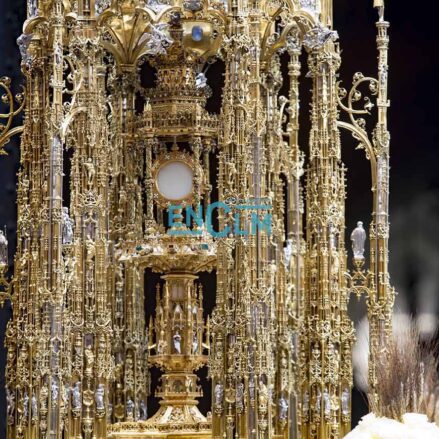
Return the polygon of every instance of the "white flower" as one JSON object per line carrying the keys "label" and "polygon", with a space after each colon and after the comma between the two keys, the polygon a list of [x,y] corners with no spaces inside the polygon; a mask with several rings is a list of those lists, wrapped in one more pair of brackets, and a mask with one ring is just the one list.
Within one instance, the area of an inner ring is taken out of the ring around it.
{"label": "white flower", "polygon": [[427,416],[423,414],[413,413],[406,413],[403,417],[403,422],[405,425],[414,426],[425,426],[425,424],[428,424],[428,420]]}
{"label": "white flower", "polygon": [[347,435],[346,434],[345,439],[374,439],[371,434],[370,432],[365,431],[361,431],[356,428]]}
{"label": "white flower", "polygon": [[374,413],[370,413],[366,415],[360,420],[359,425],[362,428],[367,427],[373,424],[377,421],[377,418]]}
{"label": "white flower", "polygon": [[406,439],[405,430],[404,425],[397,421],[391,419],[385,418],[377,418],[377,420],[371,427],[372,438],[381,439]]}
{"label": "white flower", "polygon": [[428,422],[428,419],[426,415],[419,414],[413,413],[408,413],[403,416],[403,422],[407,429],[409,439],[427,438],[430,439],[439,439],[439,429],[435,424]]}
{"label": "white flower", "polygon": [[358,427],[345,436],[345,439],[374,439],[369,431],[362,431],[358,429]]}
{"label": "white flower", "polygon": [[419,414],[410,413],[403,415],[403,423],[387,418],[378,418],[372,413],[362,418],[358,426],[344,438],[347,439],[439,439],[439,428],[434,424],[428,422],[427,416]]}

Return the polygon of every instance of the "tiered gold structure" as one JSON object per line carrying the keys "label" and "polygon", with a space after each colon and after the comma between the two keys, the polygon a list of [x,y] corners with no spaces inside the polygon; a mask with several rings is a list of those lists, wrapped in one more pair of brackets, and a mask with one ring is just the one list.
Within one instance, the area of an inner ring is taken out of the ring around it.
{"label": "tiered gold structure", "polygon": [[[384,19],[384,0],[376,0],[379,62],[377,79],[356,74],[349,93],[336,80],[342,57],[332,26],[332,0],[46,0],[28,0],[28,17],[19,41],[26,89],[14,100],[7,77],[0,80],[8,110],[1,115],[0,148],[15,134],[22,133],[18,194],[17,249],[12,280],[7,278],[7,237],[0,235],[1,300],[12,300],[14,315],[7,328],[7,418],[9,438],[186,438],[209,437],[216,439],[341,439],[350,429],[352,374],[351,349],[356,337],[346,309],[351,293],[367,296],[370,331],[369,382],[372,396],[376,384],[374,362],[389,331],[394,294],[388,276],[388,220],[389,134],[387,130],[387,23]],[[345,244],[345,174],[339,130],[350,130],[370,161],[374,202],[370,230],[370,265],[366,271],[364,255],[365,231],[360,223],[353,233],[354,268],[349,272]],[[299,144],[299,83],[302,69],[312,82],[311,127],[308,158]],[[205,106],[212,91],[222,87],[206,80],[205,71],[214,62],[222,62],[225,70],[220,114],[209,114]],[[195,371],[208,364],[212,395],[211,413],[202,415],[196,404],[202,393]],[[216,274],[216,292],[196,281],[201,271]],[[163,369],[160,388],[150,389],[149,366]],[[160,399],[160,411],[148,417],[146,402],[151,392]],[[162,277],[156,291],[145,288],[144,277],[156,272]],[[212,316],[204,316],[203,291],[216,299]],[[364,116],[377,106],[377,123],[370,136]],[[155,85],[145,89],[141,78],[155,70]],[[200,218],[218,213],[216,232]],[[24,106],[24,124],[15,128],[13,121]],[[154,318],[146,325],[145,309],[155,305]],[[363,97],[360,88],[368,84],[371,97]],[[307,66],[302,66],[302,53],[307,53]]]}

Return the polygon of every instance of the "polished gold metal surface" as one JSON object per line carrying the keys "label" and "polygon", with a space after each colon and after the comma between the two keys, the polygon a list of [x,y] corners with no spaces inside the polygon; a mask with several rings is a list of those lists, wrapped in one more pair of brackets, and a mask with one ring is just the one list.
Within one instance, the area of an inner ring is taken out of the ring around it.
{"label": "polished gold metal surface", "polygon": [[[214,0],[28,0],[28,15],[19,42],[26,88],[14,99],[9,79],[0,79],[7,111],[0,113],[0,149],[16,133],[21,133],[21,168],[19,172],[17,246],[13,279],[7,278],[7,237],[0,234],[0,303],[11,299],[14,313],[7,330],[7,438],[87,438],[340,439],[351,429],[352,349],[356,333],[346,310],[351,294],[367,296],[370,331],[369,381],[372,396],[377,385],[374,364],[390,331],[394,294],[388,275],[389,134],[387,128],[388,23],[384,19],[384,1],[373,1],[378,11],[378,76],[374,78],[357,73],[348,92],[336,79],[343,60],[337,33],[332,27],[333,0],[226,1]],[[350,131],[370,162],[373,197],[369,264],[364,255],[366,232],[361,222],[351,235],[354,255],[351,271],[345,243],[345,170],[342,159],[341,130]],[[170,162],[184,163],[192,177],[191,190],[173,200],[158,182],[161,169]],[[299,142],[299,113],[299,87],[303,70],[311,85],[311,127],[308,156]],[[208,81],[205,72],[216,62],[225,66],[220,113],[211,115],[207,110],[212,91],[222,87]],[[212,399],[210,412],[202,414],[197,403],[203,393],[195,371],[208,365]],[[202,284],[202,271],[216,277],[216,292]],[[160,399],[160,409],[154,415],[146,412],[150,395]],[[162,369],[160,386],[151,387],[150,367]],[[142,84],[143,64],[155,79],[153,87]],[[215,296],[215,309],[206,316],[204,295]],[[153,272],[161,278],[156,290],[144,287]],[[377,108],[377,123],[373,130],[364,118]],[[23,126],[15,127],[13,120],[24,107]],[[219,217],[212,222],[208,221],[214,207]],[[145,307],[152,318],[147,325]]]}

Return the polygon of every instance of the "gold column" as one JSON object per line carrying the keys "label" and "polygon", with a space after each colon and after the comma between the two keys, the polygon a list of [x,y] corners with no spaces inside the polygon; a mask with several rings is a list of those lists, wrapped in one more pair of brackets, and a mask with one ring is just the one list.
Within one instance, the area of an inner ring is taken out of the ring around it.
{"label": "gold column", "polygon": [[93,10],[88,2],[81,2],[79,10],[81,14],[75,28],[74,55],[72,62],[81,68],[77,75],[75,105],[71,110],[77,113],[66,131],[69,147],[74,149],[71,169],[71,213],[74,223],[74,239],[72,243],[74,272],[74,307],[70,308],[69,324],[71,345],[69,382],[70,392],[66,403],[69,408],[72,432],[77,437],[106,437],[108,405],[112,367],[111,354],[112,323],[111,302],[114,270],[109,263],[109,191],[108,175],[110,155],[110,145],[108,141],[108,128],[105,111],[105,70],[102,64],[102,53],[96,31],[96,23]]}
{"label": "gold column", "polygon": [[341,438],[349,428],[349,419],[344,400],[350,397],[352,378],[350,348],[354,339],[352,325],[347,314],[347,294],[345,278],[346,254],[344,246],[344,169],[341,161],[340,142],[337,124],[336,75],[340,62],[340,55],[334,41],[337,35],[326,29],[316,28],[305,36],[305,44],[309,53],[309,69],[313,84],[310,144],[310,164],[307,181],[306,239],[307,243],[305,315],[301,340],[301,352],[303,368],[301,374],[302,412],[301,432],[304,437],[315,437],[319,439]]}
{"label": "gold column", "polygon": [[155,393],[157,397],[161,398],[159,411],[149,419],[145,427],[149,431],[149,435],[154,436],[153,431],[160,437],[160,432],[176,436],[179,429],[181,437],[210,437],[209,428],[210,424],[197,408],[198,403],[196,399],[202,396],[201,387],[197,384],[198,379],[194,371],[207,363],[205,335],[205,326],[203,318],[202,293],[201,285],[194,284],[198,276],[188,273],[171,273],[162,276],[165,282],[160,295],[160,287],[157,285],[157,299],[156,316],[153,325],[155,330],[151,332],[150,348],[152,352],[149,358],[150,364],[162,368],[165,372],[161,378],[161,384]]}
{"label": "gold column", "polygon": [[[218,186],[220,199],[230,203],[230,212],[220,214],[220,229],[229,228],[228,238],[220,240],[218,247],[218,278],[217,305],[212,319],[213,331],[213,347],[210,361],[213,391],[213,438],[270,438],[274,436],[273,425],[274,408],[271,400],[275,387],[275,361],[272,348],[274,330],[272,320],[275,313],[275,293],[276,277],[270,262],[269,237],[259,229],[254,233],[251,226],[251,219],[262,215],[257,206],[262,198],[268,196],[267,163],[264,130],[266,123],[266,114],[263,102],[261,64],[261,13],[253,9],[248,20],[233,20],[230,26],[231,36],[225,49],[226,57],[225,91],[223,97],[222,122],[223,129],[219,144],[221,150]],[[254,209],[243,211],[233,205],[242,203],[254,204]],[[244,13],[247,5],[243,2],[235,5],[237,15]]]}
{"label": "gold column", "polygon": [[369,373],[369,392],[371,398],[375,398],[375,389],[378,384],[376,380],[375,369],[375,358],[380,355],[385,355],[386,342],[392,331],[392,316],[395,297],[395,291],[390,285],[388,245],[389,235],[389,219],[390,135],[388,128],[387,114],[390,103],[388,99],[388,58],[389,38],[388,33],[389,23],[384,20],[384,1],[379,0],[373,3],[378,9],[379,19],[377,23],[378,73],[376,82],[377,96],[378,121],[372,136],[373,149],[372,153],[374,158],[372,169],[373,213],[370,228],[370,270],[372,281],[368,312],[370,328]]}

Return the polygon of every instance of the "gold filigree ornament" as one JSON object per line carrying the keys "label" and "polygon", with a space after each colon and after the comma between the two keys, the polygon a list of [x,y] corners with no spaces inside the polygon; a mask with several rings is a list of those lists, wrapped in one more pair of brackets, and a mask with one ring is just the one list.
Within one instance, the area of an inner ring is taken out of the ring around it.
{"label": "gold filigree ornament", "polygon": [[199,194],[202,195],[206,189],[206,181],[202,167],[199,162],[196,162],[191,154],[173,148],[171,151],[158,156],[157,157],[152,168],[152,176],[154,180],[154,199],[160,206],[165,208],[171,205],[179,205],[183,207],[190,205],[194,202],[194,181],[196,174],[199,181]]}
{"label": "gold filigree ornament", "polygon": [[[226,439],[342,439],[350,430],[353,379],[352,352],[356,332],[347,311],[350,295],[366,296],[370,331],[369,382],[371,398],[377,399],[376,361],[391,330],[394,296],[388,271],[390,135],[387,128],[389,23],[384,19],[384,0],[373,1],[378,10],[378,71],[375,78],[356,74],[349,92],[337,80],[343,56],[332,21],[333,0],[281,0],[254,2],[225,0],[28,0],[24,33],[19,39],[25,88],[14,98],[9,78],[0,79],[6,111],[0,110],[0,154],[12,135],[22,133],[17,195],[17,243],[13,279],[8,277],[8,240],[0,231],[0,304],[10,299],[14,311],[5,336],[7,348],[6,387],[8,439],[203,438]],[[346,191],[341,129],[352,133],[370,164],[373,198],[369,230],[360,221],[351,235],[353,260],[350,265],[345,243]],[[301,111],[301,92],[311,87],[309,154],[304,154],[299,141]],[[212,396],[207,413],[198,403],[205,391]],[[13,125],[25,106],[23,127]],[[151,397],[159,399],[159,410],[152,414]],[[207,366],[209,379],[200,381],[198,373]],[[377,123],[367,117],[377,111]],[[368,238],[370,255],[364,254]]]}
{"label": "gold filigree ornament", "polygon": [[17,115],[21,113],[25,105],[25,91],[23,86],[22,91],[14,96],[11,90],[11,80],[7,77],[1,77],[0,82],[1,104],[6,105],[6,113],[0,113],[0,155],[8,154],[4,148],[4,147],[14,135],[22,133],[24,128],[23,126],[13,127],[13,122]]}

